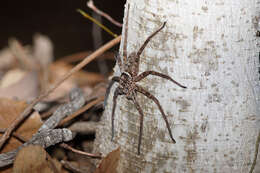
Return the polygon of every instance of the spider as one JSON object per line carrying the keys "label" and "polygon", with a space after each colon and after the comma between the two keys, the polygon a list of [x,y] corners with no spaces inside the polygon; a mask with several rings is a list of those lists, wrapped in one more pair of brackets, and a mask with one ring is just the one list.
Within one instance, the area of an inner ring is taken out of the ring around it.
{"label": "spider", "polygon": [[187,88],[174,80],[170,76],[154,71],[145,71],[139,74],[139,66],[140,56],[148,43],[155,35],[165,27],[166,23],[165,21],[162,26],[148,37],[140,48],[137,52],[133,52],[127,57],[127,46],[128,26],[129,6],[128,4],[128,9],[126,19],[125,30],[124,34],[123,53],[123,60],[124,64],[123,65],[119,54],[116,55],[116,60],[119,66],[121,73],[120,77],[115,75],[111,80],[108,86],[104,102],[104,106],[106,106],[107,99],[112,86],[116,81],[120,85],[115,89],[113,98],[112,117],[111,115],[112,127],[112,136],[111,140],[113,140],[114,134],[114,124],[115,110],[117,103],[117,99],[119,95],[125,95],[127,99],[133,102],[140,115],[140,127],[139,132],[138,151],[138,155],[140,155],[140,149],[143,130],[143,120],[144,116],[143,111],[140,105],[136,99],[137,93],[140,93],[153,100],[153,101],[158,107],[162,115],[169,133],[171,139],[173,143],[177,143],[173,137],[169,123],[160,103],[157,98],[147,91],[142,87],[136,83],[147,77],[148,75],[152,75],[160,77],[169,80],[175,84],[183,88]]}

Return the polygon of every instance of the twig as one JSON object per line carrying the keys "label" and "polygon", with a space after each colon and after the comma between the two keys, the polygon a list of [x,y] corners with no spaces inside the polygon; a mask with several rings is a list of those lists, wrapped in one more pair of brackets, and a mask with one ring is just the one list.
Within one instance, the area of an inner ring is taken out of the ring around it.
{"label": "twig", "polygon": [[102,158],[101,154],[94,154],[81,151],[71,147],[71,146],[68,145],[64,143],[61,143],[60,146],[64,148],[72,151],[72,152],[80,154],[86,156],[94,158],[101,159]]}
{"label": "twig", "polygon": [[70,93],[70,102],[62,105],[58,107],[50,118],[48,118],[40,128],[38,131],[39,132],[50,129],[54,129],[60,122],[63,119],[69,115],[73,114],[75,112],[79,109],[85,104],[85,100],[84,95],[81,89],[79,88],[74,88]]}
{"label": "twig", "polygon": [[[53,145],[57,143],[71,140],[74,136],[70,130],[68,129],[59,129],[51,130],[54,128],[59,124],[62,119],[68,115],[72,114],[74,112],[84,105],[85,101],[84,95],[81,89],[77,88],[75,88],[70,92],[69,99],[70,97],[70,102],[66,104],[60,106],[49,119],[45,121],[43,125],[39,128],[38,132],[27,142],[25,143],[13,152],[9,153],[3,153],[6,155],[2,155],[3,159],[4,158],[5,162],[2,163],[2,165],[12,163],[13,159],[18,151],[23,147],[31,144],[43,146],[45,148],[51,145]],[[8,157],[7,158],[10,159],[6,161],[6,156],[10,156]],[[0,156],[0,164],[1,166],[1,154]]]}
{"label": "twig", "polygon": [[[85,52],[81,52],[70,55],[60,58],[61,59],[57,61],[61,61],[69,63],[76,62],[81,60],[85,58],[83,57],[85,57],[91,54],[93,52],[91,51],[83,51]],[[112,60],[116,59],[114,57],[114,53],[112,52],[106,52],[98,57],[100,58],[98,59],[108,59]]]}
{"label": "twig", "polygon": [[75,136],[75,134],[71,131],[68,129],[65,128],[61,129],[53,129],[47,130],[37,133],[27,142],[22,146],[26,146],[30,144],[39,145],[45,148],[50,147],[48,146],[54,145],[61,142],[66,142],[72,140]]}
{"label": "twig", "polygon": [[[96,49],[102,45],[103,44],[102,33],[102,28],[101,28],[97,25],[93,23],[92,26],[92,38],[94,49]],[[99,70],[104,77],[106,75],[108,71],[108,67],[105,60],[101,59],[97,59],[97,63],[98,63]],[[101,16],[93,11],[92,13],[92,17],[98,21],[102,24],[102,16]]]}
{"label": "twig", "polygon": [[0,150],[2,147],[8,138],[9,139],[11,134],[18,126],[22,121],[26,119],[33,108],[39,101],[46,97],[53,91],[62,83],[73,74],[78,71],[86,65],[104,52],[120,42],[121,38],[121,36],[119,36],[107,43],[103,46],[94,52],[89,56],[85,58],[85,59],[72,69],[59,80],[54,86],[49,89],[44,93],[35,99],[33,101],[30,105],[28,105],[26,109],[16,118],[8,128],[1,138],[0,141]]}
{"label": "twig", "polygon": [[89,103],[74,113],[66,118],[60,122],[59,126],[61,126],[65,124],[67,122],[73,119],[90,108],[98,103],[103,101],[104,100],[104,96],[103,96],[101,97],[100,97],[93,101]]}
{"label": "twig", "polygon": [[105,13],[97,8],[94,4],[92,0],[90,0],[87,2],[87,6],[97,13],[98,14],[104,17],[108,20],[115,25],[119,27],[122,27],[122,24],[113,19],[113,18],[106,13]]}
{"label": "twig", "polygon": [[108,28],[98,21],[82,10],[81,9],[77,9],[78,12],[83,16],[89,20],[90,20],[94,23],[96,24],[112,36],[115,37],[117,37],[117,34],[114,33]]}
{"label": "twig", "polygon": [[74,123],[70,126],[67,128],[74,132],[78,134],[79,133],[84,135],[95,134],[96,130],[98,126],[99,122],[89,121],[79,121],[81,122],[76,122]]}
{"label": "twig", "polygon": [[17,149],[6,153],[0,154],[0,168],[8,165],[12,164],[17,153],[21,148],[32,144],[33,145],[39,145],[43,147],[44,148],[46,148],[52,145],[54,145],[61,142],[68,141],[72,140],[75,136],[74,132],[73,134],[69,129],[55,129],[51,130],[46,130],[42,132],[38,133],[35,134],[29,141],[25,143]]}
{"label": "twig", "polygon": [[[15,132],[11,135],[16,138],[17,138],[20,142],[25,143],[27,140],[23,137],[17,133]],[[5,133],[6,129],[0,129],[0,133]]]}

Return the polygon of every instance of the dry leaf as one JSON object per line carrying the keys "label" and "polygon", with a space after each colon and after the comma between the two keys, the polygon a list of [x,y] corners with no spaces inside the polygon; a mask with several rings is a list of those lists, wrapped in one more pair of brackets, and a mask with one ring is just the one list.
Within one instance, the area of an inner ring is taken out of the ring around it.
{"label": "dry leaf", "polygon": [[0,70],[7,70],[12,67],[15,63],[15,58],[13,54],[12,53],[9,48],[5,48],[6,49],[2,49],[0,52]]}
{"label": "dry leaf", "polygon": [[54,58],[53,51],[53,45],[51,41],[47,36],[40,34],[36,34],[35,33],[34,38],[33,57],[37,60],[40,65],[39,72],[40,87],[42,92],[46,91],[48,89],[49,73],[49,67],[51,63],[52,63]]}
{"label": "dry leaf", "polygon": [[13,98],[17,98],[20,100],[31,100],[36,97],[37,97],[39,92],[38,81],[37,73],[31,72],[27,72],[20,70],[15,69],[17,70],[12,70],[7,73],[4,77],[1,83],[0,93],[0,97],[4,98],[8,98],[12,99]]}
{"label": "dry leaf", "polygon": [[37,62],[33,57],[31,54],[31,50],[22,45],[19,41],[14,38],[10,38],[12,39],[9,39],[9,47],[12,53],[19,62],[21,67],[24,69],[31,71],[38,71],[36,70],[40,67],[39,66]]}
{"label": "dry leaf", "polygon": [[18,69],[13,69],[8,71],[1,80],[1,83],[0,88],[4,88],[10,86],[15,83],[16,83],[23,78],[26,73],[27,72],[23,70],[16,68]]}
{"label": "dry leaf", "polygon": [[40,63],[42,67],[46,67],[53,62],[54,57],[53,52],[53,45],[51,41],[47,36],[38,33],[34,35],[33,42],[34,43],[33,48],[33,57],[37,59]]}
{"label": "dry leaf", "polygon": [[[20,113],[25,109],[27,105],[25,102],[21,101],[14,101],[9,99],[1,98],[0,101],[0,127],[1,129],[9,127],[9,126]],[[42,124],[42,122],[40,116],[38,112],[34,112],[16,131],[15,132],[25,139],[28,140],[35,134]],[[2,153],[14,150],[22,144],[20,141],[13,137],[6,143],[6,144],[1,152]],[[8,173],[12,172],[10,168],[3,170],[1,170],[1,173]],[[0,134],[1,138],[2,134]]]}
{"label": "dry leaf", "polygon": [[102,160],[98,167],[95,171],[94,173],[114,173],[118,172],[116,171],[120,157],[120,148],[117,149],[111,152],[103,159]]}
{"label": "dry leaf", "polygon": [[59,163],[52,160],[53,159],[47,158],[47,154],[45,150],[40,146],[34,145],[28,145],[30,146],[23,147],[18,153],[15,159],[13,169],[13,173],[51,173],[60,172],[61,166],[57,167],[55,163]]}
{"label": "dry leaf", "polygon": [[[0,101],[0,127],[1,129],[9,127],[9,126],[16,118],[26,107],[28,105],[24,102],[20,101],[15,101],[8,99],[1,98]],[[28,140],[32,137],[33,134],[37,132],[38,128],[42,125],[42,122],[40,116],[37,112],[35,112],[15,131],[18,134],[22,137]],[[7,152],[17,148],[17,147],[21,145],[21,142],[16,139],[12,137],[5,146],[2,152]]]}

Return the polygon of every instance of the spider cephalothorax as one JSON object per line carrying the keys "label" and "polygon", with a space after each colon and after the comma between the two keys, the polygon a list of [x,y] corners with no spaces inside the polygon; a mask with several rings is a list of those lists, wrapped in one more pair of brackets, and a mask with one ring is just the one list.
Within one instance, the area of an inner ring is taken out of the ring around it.
{"label": "spider cephalothorax", "polygon": [[123,64],[119,55],[115,56],[121,72],[120,78],[119,76],[114,76],[108,86],[105,98],[104,106],[105,105],[111,88],[114,83],[118,81],[119,85],[115,90],[113,98],[112,117],[112,140],[114,136],[114,118],[115,110],[117,102],[117,97],[120,95],[125,95],[127,99],[133,102],[140,115],[140,126],[139,137],[138,150],[138,154],[140,154],[140,150],[143,128],[143,119],[144,115],[141,107],[136,99],[137,93],[140,93],[153,100],[158,107],[163,117],[170,135],[172,141],[175,143],[177,142],[174,139],[166,116],[157,98],[136,83],[143,79],[149,75],[152,75],[164,78],[183,88],[187,88],[174,80],[170,76],[154,71],[146,71],[139,74],[139,64],[140,56],[146,46],[153,36],[154,36],[165,27],[166,23],[165,21],[162,26],[156,31],[149,36],[138,51],[134,52],[127,56],[127,44],[128,26],[129,4],[126,19],[125,30],[124,34],[123,51]]}

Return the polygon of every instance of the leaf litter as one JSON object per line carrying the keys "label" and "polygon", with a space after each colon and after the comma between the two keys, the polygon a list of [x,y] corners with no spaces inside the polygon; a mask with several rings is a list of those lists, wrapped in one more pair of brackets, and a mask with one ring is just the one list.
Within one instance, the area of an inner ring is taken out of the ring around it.
{"label": "leaf litter", "polygon": [[[0,140],[5,141],[0,144],[0,172],[55,172],[94,172],[98,173],[109,172],[115,172],[119,156],[120,150],[114,151],[100,161],[101,162],[97,169],[92,159],[100,159],[100,153],[92,153],[94,136],[96,129],[99,124],[100,115],[103,110],[103,102],[107,84],[107,77],[97,72],[82,70],[83,65],[72,73],[76,66],[60,59],[54,62],[53,51],[53,46],[50,40],[45,36],[38,34],[35,38],[33,46],[22,45],[18,40],[12,38],[9,42],[9,47],[0,51]],[[120,37],[117,37],[94,56],[91,54],[87,57],[93,57],[86,64],[93,60],[99,55],[120,41]],[[30,105],[37,99],[38,100],[23,121],[17,121]],[[8,129],[13,131],[9,139],[4,135]],[[75,96],[74,100],[71,98],[75,89],[81,94]],[[46,96],[39,99],[42,93],[48,93]],[[113,57],[105,57],[106,60],[113,60]],[[49,121],[53,121],[52,125],[45,125]],[[55,90],[49,91],[51,87],[57,87]],[[112,56],[114,53],[106,53],[106,55]],[[64,143],[70,147],[64,149]],[[58,114],[62,117],[54,118]],[[64,78],[67,74],[70,78]],[[61,78],[65,79],[61,83]],[[84,101],[79,101],[81,97]],[[9,58],[8,62],[5,58]]]}

